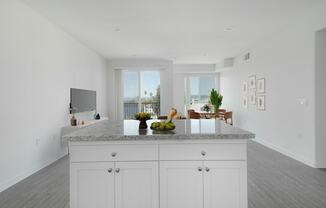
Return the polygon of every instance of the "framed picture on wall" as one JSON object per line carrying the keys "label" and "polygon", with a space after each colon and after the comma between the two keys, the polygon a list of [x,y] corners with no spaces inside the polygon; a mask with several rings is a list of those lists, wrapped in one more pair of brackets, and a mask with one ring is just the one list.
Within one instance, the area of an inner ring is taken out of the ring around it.
{"label": "framed picture on wall", "polygon": [[265,108],[265,95],[258,95],[257,98],[257,110],[263,110],[264,112]]}
{"label": "framed picture on wall", "polygon": [[247,95],[243,95],[242,100],[242,107],[244,108],[248,108],[248,96]]}
{"label": "framed picture on wall", "polygon": [[256,92],[259,93],[265,93],[265,78],[261,78],[263,79],[257,79],[257,88]]}
{"label": "framed picture on wall", "polygon": [[246,80],[244,83],[243,81],[242,88],[242,94],[246,95],[248,92],[248,83]]}
{"label": "framed picture on wall", "polygon": [[249,79],[249,89],[251,90],[255,90],[256,88],[256,76],[254,75],[252,76],[250,76]]}
{"label": "framed picture on wall", "polygon": [[256,103],[256,95],[254,91],[250,91],[252,92],[249,92],[249,103],[253,105],[257,104]]}

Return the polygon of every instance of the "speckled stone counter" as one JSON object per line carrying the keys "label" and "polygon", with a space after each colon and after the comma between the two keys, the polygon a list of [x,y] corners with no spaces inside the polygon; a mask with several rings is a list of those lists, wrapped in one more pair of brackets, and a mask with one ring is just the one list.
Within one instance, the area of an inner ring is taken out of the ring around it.
{"label": "speckled stone counter", "polygon": [[107,120],[99,122],[95,124],[84,127],[72,133],[63,136],[61,140],[66,141],[74,142],[85,141],[116,141],[139,140],[187,140],[210,139],[250,139],[256,137],[253,133],[237,128],[227,124],[223,121],[212,119],[203,119],[199,120],[175,120],[176,127],[174,131],[164,132],[152,131],[149,127],[154,120],[147,121],[148,129],[142,130],[138,130],[139,121],[133,120]]}
{"label": "speckled stone counter", "polygon": [[[127,207],[144,208],[191,207],[200,207],[206,201],[212,203],[212,207],[237,207],[248,208],[247,179],[247,139],[254,138],[254,134],[226,124],[222,121],[213,119],[201,120],[174,120],[176,126],[175,130],[165,133],[153,131],[149,129],[138,131],[139,122],[135,120],[116,121],[112,120],[102,121],[79,129],[63,136],[63,140],[68,141],[70,166],[70,208],[92,207],[95,203],[97,207],[114,207],[117,203],[119,208],[123,204],[127,204]],[[148,127],[154,120],[149,120]]]}

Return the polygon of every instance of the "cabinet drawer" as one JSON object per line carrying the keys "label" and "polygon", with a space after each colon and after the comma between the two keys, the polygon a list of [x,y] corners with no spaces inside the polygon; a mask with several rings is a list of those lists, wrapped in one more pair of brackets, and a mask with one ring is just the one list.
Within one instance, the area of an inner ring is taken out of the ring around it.
{"label": "cabinet drawer", "polygon": [[160,146],[160,160],[246,160],[247,156],[246,149],[246,144],[165,144]]}
{"label": "cabinet drawer", "polygon": [[158,160],[158,145],[85,145],[87,146],[79,145],[74,146],[70,146],[70,162],[77,162],[100,161],[143,161]]}

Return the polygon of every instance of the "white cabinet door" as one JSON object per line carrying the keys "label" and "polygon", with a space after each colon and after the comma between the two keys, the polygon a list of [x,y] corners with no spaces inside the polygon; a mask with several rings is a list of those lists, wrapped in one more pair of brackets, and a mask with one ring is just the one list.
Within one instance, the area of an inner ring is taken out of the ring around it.
{"label": "white cabinet door", "polygon": [[71,163],[70,174],[70,202],[71,208],[114,208],[114,162],[108,163]]}
{"label": "white cabinet door", "polygon": [[201,168],[204,162],[198,161],[161,161],[160,166],[160,208],[203,208],[203,173]]}
{"label": "white cabinet door", "polygon": [[245,161],[205,161],[203,170],[204,176],[204,208],[247,208],[248,204],[247,199],[247,170]]}
{"label": "white cabinet door", "polygon": [[158,170],[158,162],[116,162],[115,168],[116,186],[116,208],[159,208],[159,188],[158,181],[159,183]]}

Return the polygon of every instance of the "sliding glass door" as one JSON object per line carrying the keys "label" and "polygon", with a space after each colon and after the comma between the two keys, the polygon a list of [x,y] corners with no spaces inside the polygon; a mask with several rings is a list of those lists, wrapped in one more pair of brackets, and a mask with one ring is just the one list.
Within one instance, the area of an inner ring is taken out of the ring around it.
{"label": "sliding glass door", "polygon": [[141,112],[146,112],[151,114],[154,118],[160,115],[160,71],[142,71],[128,70],[124,70],[122,74],[123,84],[123,101],[124,115],[124,119],[129,119],[133,118],[136,113]]}
{"label": "sliding glass door", "polygon": [[193,109],[197,111],[203,111],[203,107],[204,105],[209,103],[210,92],[212,88],[216,88],[215,80],[215,76],[207,76],[202,75],[204,76],[192,76],[188,77],[188,84],[189,82],[188,89],[188,104],[187,109]]}

